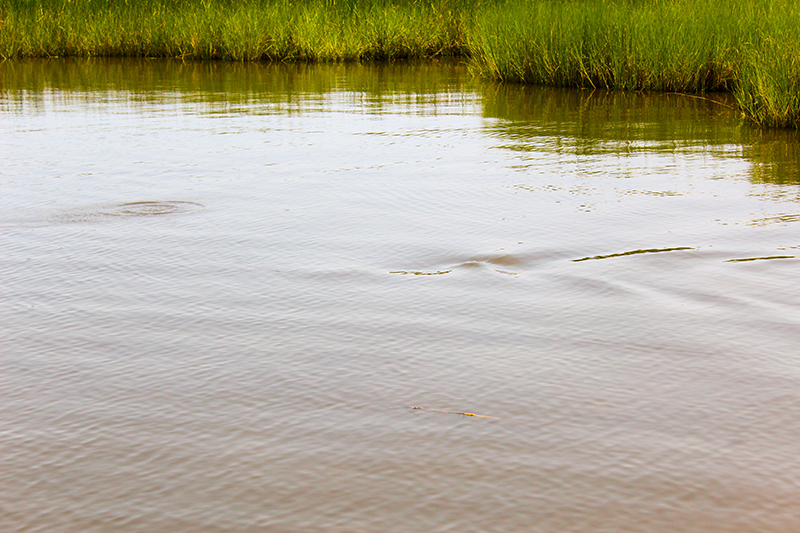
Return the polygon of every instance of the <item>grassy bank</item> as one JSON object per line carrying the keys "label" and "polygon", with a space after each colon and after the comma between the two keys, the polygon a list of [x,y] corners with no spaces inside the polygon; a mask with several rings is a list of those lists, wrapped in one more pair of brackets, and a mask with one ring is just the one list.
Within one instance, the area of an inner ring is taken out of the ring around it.
{"label": "grassy bank", "polygon": [[454,12],[446,1],[429,2],[365,0],[193,0],[0,0],[0,53],[4,57],[124,56],[167,57],[198,59],[297,61],[339,61],[343,60],[421,58],[442,55],[463,55],[465,51],[462,14]]}
{"label": "grassy bank", "polygon": [[734,0],[726,4],[701,0],[143,0],[0,0],[0,55],[6,58],[62,56],[140,56],[203,59],[290,61],[335,61],[466,56],[480,76],[499,80],[547,85],[703,93],[707,91],[732,90],[745,117],[765,127],[800,127],[800,0]]}
{"label": "grassy bank", "polygon": [[693,0],[543,1],[507,0],[494,9],[479,9],[471,20],[469,35],[474,66],[482,75],[494,79],[546,85],[700,93],[711,91],[732,91],[745,117],[759,125],[773,127],[800,127],[800,5],[796,0],[736,0],[726,3]]}

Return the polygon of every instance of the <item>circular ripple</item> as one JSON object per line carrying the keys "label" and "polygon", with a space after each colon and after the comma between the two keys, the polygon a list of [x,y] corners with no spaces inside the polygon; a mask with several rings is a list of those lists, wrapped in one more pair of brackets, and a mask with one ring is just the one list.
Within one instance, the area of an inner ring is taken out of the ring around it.
{"label": "circular ripple", "polygon": [[204,206],[198,203],[185,201],[143,201],[139,202],[131,202],[114,205],[103,211],[102,215],[131,217],[165,215],[191,212],[201,210]]}

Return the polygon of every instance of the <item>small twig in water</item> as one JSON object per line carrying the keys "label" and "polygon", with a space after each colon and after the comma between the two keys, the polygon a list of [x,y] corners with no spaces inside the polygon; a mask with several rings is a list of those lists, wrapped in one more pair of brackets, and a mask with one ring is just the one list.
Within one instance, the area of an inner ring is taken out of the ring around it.
{"label": "small twig in water", "polygon": [[668,95],[677,95],[692,98],[703,100],[714,103],[733,110],[736,110],[736,107],[730,105],[713,99],[702,96],[689,94],[685,93],[675,92],[669,92]]}
{"label": "small twig in water", "polygon": [[457,412],[445,410],[427,408],[419,406],[403,406],[410,409],[419,410],[423,410],[444,413],[461,415],[465,416],[476,417],[492,419],[500,419],[496,417],[466,412]]}

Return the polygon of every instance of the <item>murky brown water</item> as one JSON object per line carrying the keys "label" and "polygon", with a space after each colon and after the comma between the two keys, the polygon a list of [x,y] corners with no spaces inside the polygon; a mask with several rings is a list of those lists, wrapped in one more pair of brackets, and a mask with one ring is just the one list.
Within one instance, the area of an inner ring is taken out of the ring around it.
{"label": "murky brown water", "polygon": [[719,103],[674,95],[610,94],[477,84],[459,65],[277,66],[149,61],[46,61],[0,63],[0,340],[0,530],[53,532],[374,531],[783,532],[800,530],[800,144],[795,133],[760,133],[741,126],[734,112]]}

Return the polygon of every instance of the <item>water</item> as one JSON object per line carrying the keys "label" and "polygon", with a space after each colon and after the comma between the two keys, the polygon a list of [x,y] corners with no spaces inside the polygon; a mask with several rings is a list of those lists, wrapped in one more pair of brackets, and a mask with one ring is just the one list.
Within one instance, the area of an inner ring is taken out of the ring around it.
{"label": "water", "polygon": [[481,84],[457,64],[280,66],[150,61],[55,61],[0,63],[0,297],[0,530],[45,532],[264,531],[784,532],[800,529],[800,275],[799,141],[795,133],[760,133],[742,125],[726,98],[571,91]]}

